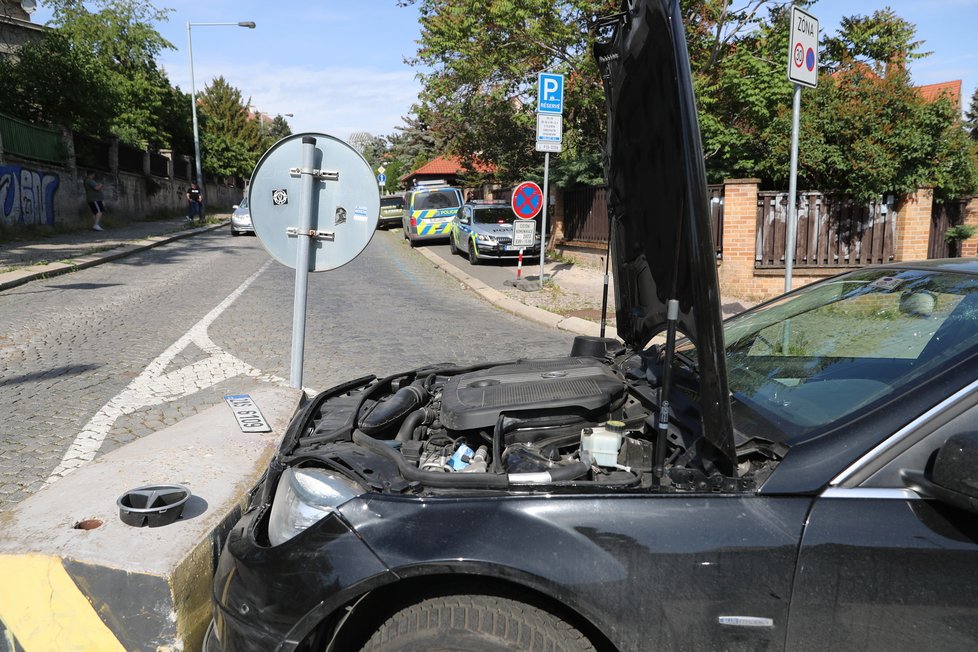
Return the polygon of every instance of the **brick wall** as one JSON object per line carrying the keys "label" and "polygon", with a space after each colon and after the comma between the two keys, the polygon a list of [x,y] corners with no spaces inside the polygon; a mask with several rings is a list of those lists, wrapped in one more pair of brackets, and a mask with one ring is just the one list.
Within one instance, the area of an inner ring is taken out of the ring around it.
{"label": "brick wall", "polygon": [[[729,179],[724,181],[724,238],[723,259],[719,264],[718,273],[722,296],[757,301],[773,297],[785,291],[784,269],[755,269],[757,223],[758,179]],[[927,257],[933,195],[932,189],[924,188],[900,201],[895,208],[896,220],[894,239],[894,260],[899,261],[921,260]],[[809,269],[794,268],[792,275],[792,290],[845,270],[832,268]],[[965,223],[978,225],[978,197],[969,204]],[[978,247],[978,233],[963,244],[963,256],[974,256]]]}
{"label": "brick wall", "polygon": [[928,248],[933,205],[933,190],[929,188],[923,188],[908,196],[898,203],[896,214],[894,240],[894,261],[899,262],[927,259],[928,254]]}
{"label": "brick wall", "polygon": [[[978,227],[978,195],[971,198],[965,209],[964,224]],[[974,257],[978,256],[978,233],[975,236],[961,242],[961,257]]]}

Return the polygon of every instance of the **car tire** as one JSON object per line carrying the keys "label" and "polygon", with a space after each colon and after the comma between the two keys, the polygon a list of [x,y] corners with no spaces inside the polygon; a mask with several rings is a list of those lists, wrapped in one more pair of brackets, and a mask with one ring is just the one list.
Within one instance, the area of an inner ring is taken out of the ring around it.
{"label": "car tire", "polygon": [[559,617],[528,604],[501,597],[478,595],[457,595],[431,598],[405,608],[395,613],[377,630],[362,648],[360,652],[416,652],[422,650],[463,650],[467,652],[496,652],[550,650],[566,652],[594,652],[595,648],[582,633]]}
{"label": "car tire", "polygon": [[468,247],[468,260],[471,265],[479,265],[481,261],[478,255],[474,242],[470,240]]}
{"label": "car tire", "polygon": [[460,255],[461,252],[455,243],[455,238],[453,234],[449,234],[449,241],[450,251],[452,255]]}
{"label": "car tire", "polygon": [[407,237],[410,247],[413,248],[417,247],[418,245],[415,239],[408,237]]}

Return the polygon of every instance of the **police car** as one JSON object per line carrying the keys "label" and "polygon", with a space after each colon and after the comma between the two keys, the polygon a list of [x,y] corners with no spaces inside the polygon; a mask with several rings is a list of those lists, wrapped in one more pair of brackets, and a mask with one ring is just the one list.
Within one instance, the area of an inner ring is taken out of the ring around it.
{"label": "police car", "polygon": [[[470,264],[476,265],[486,258],[516,257],[521,252],[521,247],[513,245],[513,223],[520,220],[507,201],[471,201],[464,204],[458,211],[451,225],[450,247],[453,254],[466,253]],[[539,222],[537,222],[537,230],[532,247],[522,248],[524,255],[539,255],[540,245]]]}
{"label": "police car", "polygon": [[449,237],[453,218],[462,204],[462,194],[458,188],[447,186],[418,186],[407,192],[405,196],[405,207],[402,220],[404,238],[408,240],[413,248],[419,241],[443,239]]}

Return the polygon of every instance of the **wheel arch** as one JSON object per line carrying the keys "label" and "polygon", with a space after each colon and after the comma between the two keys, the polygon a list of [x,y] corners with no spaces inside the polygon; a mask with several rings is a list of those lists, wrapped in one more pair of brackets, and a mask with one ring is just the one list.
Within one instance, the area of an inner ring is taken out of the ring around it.
{"label": "wheel arch", "polygon": [[312,646],[307,649],[324,649],[325,644],[333,639],[327,651],[358,650],[382,624],[397,611],[430,598],[452,595],[486,595],[507,598],[531,605],[560,618],[588,637],[598,652],[619,652],[617,648],[602,631],[599,626],[578,609],[557,599],[544,586],[536,586],[517,578],[469,572],[420,572],[416,568],[413,574],[375,588],[348,602],[330,616],[323,619],[306,640],[319,642],[319,647]]}

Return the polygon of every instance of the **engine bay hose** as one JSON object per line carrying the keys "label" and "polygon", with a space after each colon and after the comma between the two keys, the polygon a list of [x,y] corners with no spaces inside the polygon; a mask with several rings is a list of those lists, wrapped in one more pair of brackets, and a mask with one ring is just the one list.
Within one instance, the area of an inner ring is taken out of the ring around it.
{"label": "engine bay hose", "polygon": [[401,388],[387,400],[378,403],[368,412],[360,417],[358,427],[365,433],[371,435],[382,433],[392,428],[399,423],[409,414],[427,403],[430,394],[419,382]]}

